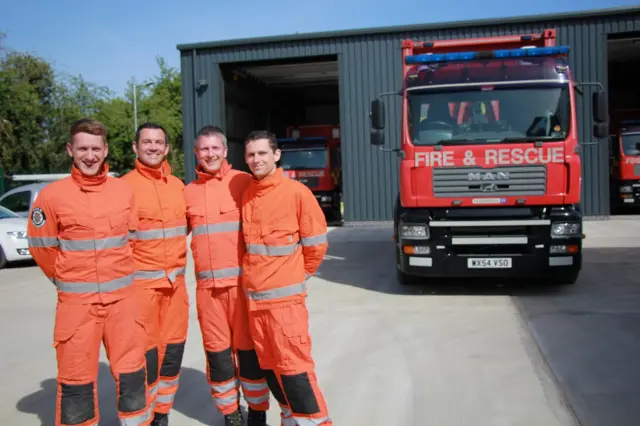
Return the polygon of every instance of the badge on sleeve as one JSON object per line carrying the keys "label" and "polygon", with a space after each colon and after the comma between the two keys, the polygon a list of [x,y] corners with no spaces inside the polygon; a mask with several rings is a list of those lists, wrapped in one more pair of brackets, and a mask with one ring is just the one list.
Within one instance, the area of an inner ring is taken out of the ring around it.
{"label": "badge on sleeve", "polygon": [[31,219],[34,226],[39,228],[40,227],[44,225],[46,221],[46,217],[45,214],[41,208],[37,207],[35,208],[34,208],[31,215]]}

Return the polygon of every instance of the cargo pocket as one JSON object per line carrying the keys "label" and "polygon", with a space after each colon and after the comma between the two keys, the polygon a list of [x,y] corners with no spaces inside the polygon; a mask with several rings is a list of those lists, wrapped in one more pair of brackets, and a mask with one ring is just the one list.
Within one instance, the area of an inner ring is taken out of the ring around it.
{"label": "cargo pocket", "polygon": [[281,333],[280,341],[275,346],[279,356],[278,364],[284,369],[293,371],[312,363],[311,350],[311,340],[309,334],[309,326],[308,317],[305,305],[301,303],[296,304],[274,309],[274,320],[279,322]]}
{"label": "cargo pocket", "polygon": [[[92,325],[92,319],[89,313],[90,306],[86,305],[75,305],[63,303],[59,303],[56,309],[56,313],[52,345],[57,352],[59,376],[64,379],[71,380],[93,380],[95,366],[91,365],[92,355],[99,356],[99,343],[94,337],[95,331],[90,329]],[[98,345],[96,350],[95,345]]]}

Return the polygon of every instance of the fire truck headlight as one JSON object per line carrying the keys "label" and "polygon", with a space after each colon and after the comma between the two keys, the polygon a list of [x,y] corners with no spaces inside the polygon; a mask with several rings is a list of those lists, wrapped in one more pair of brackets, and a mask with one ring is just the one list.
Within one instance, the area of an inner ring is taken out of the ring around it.
{"label": "fire truck headlight", "polygon": [[331,201],[331,196],[324,195],[326,196],[321,196],[320,200],[322,201],[320,202],[327,202]]}
{"label": "fire truck headlight", "polygon": [[404,224],[399,227],[399,235],[401,238],[412,239],[430,239],[430,233],[429,229],[427,225],[404,225]]}
{"label": "fire truck headlight", "polygon": [[632,191],[632,187],[627,185],[628,186],[621,186],[619,190],[621,194],[622,193],[631,193]]}
{"label": "fire truck headlight", "polygon": [[563,237],[580,235],[581,227],[579,223],[554,223],[551,227],[551,237]]}

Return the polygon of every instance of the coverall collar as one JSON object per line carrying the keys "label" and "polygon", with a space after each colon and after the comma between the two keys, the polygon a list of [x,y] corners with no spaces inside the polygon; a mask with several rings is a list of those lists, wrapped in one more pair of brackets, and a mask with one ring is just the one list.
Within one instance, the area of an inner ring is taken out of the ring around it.
{"label": "coverall collar", "polygon": [[109,170],[109,165],[105,162],[102,167],[102,169],[97,175],[93,176],[85,176],[74,164],[71,169],[71,176],[73,180],[82,190],[92,192],[100,192],[106,183]]}
{"label": "coverall collar", "polygon": [[284,178],[283,170],[281,167],[277,167],[273,173],[267,176],[260,180],[256,179],[254,175],[252,182],[256,189],[258,193],[266,192],[270,190],[274,187],[280,184]]}
{"label": "coverall collar", "polygon": [[204,170],[199,163],[195,170],[199,178],[205,181],[215,178],[215,179],[222,180],[229,172],[232,168],[232,165],[225,159],[222,164],[219,170],[213,174],[209,173]]}
{"label": "coverall collar", "polygon": [[156,169],[149,167],[145,165],[137,159],[135,161],[135,167],[138,172],[143,176],[150,179],[155,180],[163,179],[166,180],[171,173],[171,167],[166,159],[162,162],[161,167]]}

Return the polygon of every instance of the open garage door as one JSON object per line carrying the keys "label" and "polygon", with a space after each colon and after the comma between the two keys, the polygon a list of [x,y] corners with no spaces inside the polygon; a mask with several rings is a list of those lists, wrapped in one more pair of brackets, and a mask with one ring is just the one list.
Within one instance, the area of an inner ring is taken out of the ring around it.
{"label": "open garage door", "polygon": [[[341,221],[343,208],[342,196],[340,129],[339,68],[337,55],[219,64],[225,84],[225,109],[227,134],[231,142],[229,157],[234,167],[248,171],[243,155],[245,137],[253,130],[269,130],[279,138],[290,138],[281,148],[291,151],[283,154],[280,166],[291,172],[289,177],[295,178],[306,184],[315,194],[331,221]],[[296,164],[284,164],[290,160]]]}
{"label": "open garage door", "polygon": [[608,57],[608,82],[610,125],[610,141],[611,199],[611,214],[638,214],[640,210],[640,32],[622,34],[609,37],[607,49]]}

